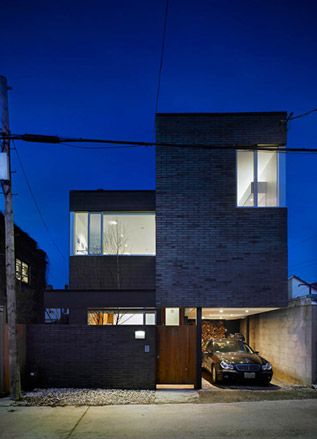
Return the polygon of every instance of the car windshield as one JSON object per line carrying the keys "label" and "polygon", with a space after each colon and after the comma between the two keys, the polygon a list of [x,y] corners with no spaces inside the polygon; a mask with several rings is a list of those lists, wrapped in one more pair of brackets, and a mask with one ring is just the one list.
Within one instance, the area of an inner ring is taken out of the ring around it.
{"label": "car windshield", "polygon": [[225,353],[232,352],[238,352],[253,353],[252,349],[246,344],[245,343],[241,341],[231,340],[226,340],[224,341],[218,341],[213,344],[213,350],[216,352],[221,352]]}

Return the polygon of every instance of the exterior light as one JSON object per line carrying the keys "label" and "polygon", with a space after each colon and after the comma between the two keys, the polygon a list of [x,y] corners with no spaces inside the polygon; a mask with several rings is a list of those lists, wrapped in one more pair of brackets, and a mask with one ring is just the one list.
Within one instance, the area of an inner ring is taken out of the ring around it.
{"label": "exterior light", "polygon": [[222,309],[218,312],[223,313],[223,310]]}
{"label": "exterior light", "polygon": [[135,331],[135,339],[145,339],[145,331],[143,330],[139,330]]}

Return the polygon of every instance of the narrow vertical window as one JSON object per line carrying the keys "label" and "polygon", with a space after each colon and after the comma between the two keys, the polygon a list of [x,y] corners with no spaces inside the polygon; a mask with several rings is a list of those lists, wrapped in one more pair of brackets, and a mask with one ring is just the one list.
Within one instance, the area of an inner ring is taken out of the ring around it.
{"label": "narrow vertical window", "polygon": [[238,206],[250,207],[255,205],[254,194],[254,155],[253,151],[238,151],[237,154],[237,202]]}
{"label": "narrow vertical window", "polygon": [[257,151],[258,159],[257,163],[258,167],[258,206],[265,207],[274,206],[278,206],[277,179],[277,156],[276,152],[268,151]]}
{"label": "narrow vertical window", "polygon": [[74,255],[84,255],[88,254],[88,212],[76,212],[75,215],[74,239]]}
{"label": "narrow vertical window", "polygon": [[89,254],[101,254],[101,221],[102,215],[99,213],[91,213],[89,217]]}
{"label": "narrow vertical window", "polygon": [[165,311],[165,325],[168,326],[179,326],[180,322],[179,308],[166,308]]}

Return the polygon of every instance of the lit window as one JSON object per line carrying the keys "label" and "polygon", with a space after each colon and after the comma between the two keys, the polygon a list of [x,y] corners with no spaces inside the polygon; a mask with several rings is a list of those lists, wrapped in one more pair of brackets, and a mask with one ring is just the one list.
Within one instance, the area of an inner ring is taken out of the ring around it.
{"label": "lit window", "polygon": [[148,325],[155,325],[156,320],[155,316],[156,317],[155,313],[146,313],[145,316],[145,324]]}
{"label": "lit window", "polygon": [[88,254],[88,212],[77,212],[74,217],[74,232],[75,230],[74,239],[74,254],[79,255],[84,255]]}
{"label": "lit window", "polygon": [[98,255],[102,254],[107,255],[155,255],[155,213],[99,213],[77,212],[74,215],[74,255]]}
{"label": "lit window", "polygon": [[101,254],[101,221],[102,215],[99,213],[91,213],[89,216],[89,254]]}
{"label": "lit window", "polygon": [[168,326],[179,326],[180,321],[179,312],[179,308],[166,308],[165,311],[165,325]]}
{"label": "lit window", "polygon": [[22,278],[22,264],[21,260],[17,259],[16,260],[16,277],[20,282]]}
{"label": "lit window", "polygon": [[101,325],[110,325],[114,326],[119,325],[155,325],[155,313],[145,313],[144,311],[124,310],[123,309],[117,310],[112,310],[97,309],[93,310],[88,310],[88,325],[98,326]]}
{"label": "lit window", "polygon": [[19,259],[16,259],[16,279],[24,283],[29,284],[30,280],[29,265]]}
{"label": "lit window", "polygon": [[103,253],[109,255],[113,254],[128,255],[155,255],[155,214],[105,214],[103,224]]}
{"label": "lit window", "polygon": [[275,207],[279,205],[278,194],[278,164],[277,153],[273,151],[237,151],[237,205],[245,207]]}

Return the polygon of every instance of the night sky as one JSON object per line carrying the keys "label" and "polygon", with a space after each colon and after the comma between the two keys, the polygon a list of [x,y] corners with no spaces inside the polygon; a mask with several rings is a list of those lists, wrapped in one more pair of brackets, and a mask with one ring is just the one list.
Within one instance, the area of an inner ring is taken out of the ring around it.
{"label": "night sky", "polygon": [[[153,140],[155,103],[163,23],[165,0],[27,0],[0,0],[1,25],[0,30],[1,52],[0,73],[6,76],[13,89],[10,93],[10,109],[11,131],[15,133],[34,133],[135,140]],[[313,0],[170,0],[159,108],[161,112],[289,111],[297,114],[317,107],[317,31],[317,3]],[[15,222],[36,240],[49,256],[48,281],[56,288],[67,284],[69,243],[68,191],[72,189],[155,189],[154,149],[123,149],[104,151],[81,151],[64,146],[15,142],[37,200],[54,240],[64,255],[64,260],[51,242],[34,206],[13,150],[14,193]],[[295,273],[309,281],[317,281],[317,155],[292,154],[287,157],[287,205],[289,209],[289,274]],[[317,113],[290,123],[288,143],[290,147],[317,147]]]}

